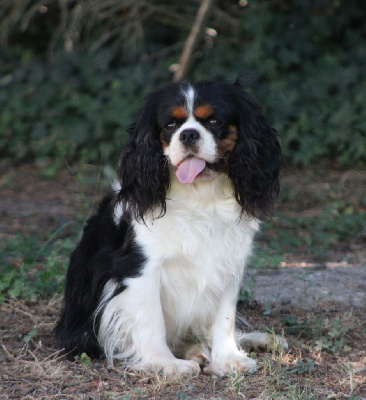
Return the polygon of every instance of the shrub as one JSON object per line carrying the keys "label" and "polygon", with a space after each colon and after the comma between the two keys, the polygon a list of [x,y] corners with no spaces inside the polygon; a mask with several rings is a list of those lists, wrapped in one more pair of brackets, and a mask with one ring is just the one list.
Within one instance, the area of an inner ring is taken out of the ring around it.
{"label": "shrub", "polygon": [[[126,137],[126,130],[133,121],[143,96],[149,89],[146,77],[149,73],[149,65],[127,66],[107,74],[99,68],[97,60],[86,53],[68,55],[61,55],[54,60],[48,71],[44,62],[35,62],[20,78],[16,78],[18,70],[14,72],[14,80],[0,92],[0,155],[18,160],[34,157],[40,163],[59,165],[65,158],[68,162],[77,161],[96,163],[115,161],[117,153]],[[150,77],[153,81],[157,78],[151,73]]]}
{"label": "shrub", "polygon": [[[144,9],[139,2],[108,2],[112,6],[100,13],[103,2],[67,1],[69,17],[63,31],[60,24],[60,9],[53,2],[46,19],[38,13],[29,13],[33,4],[42,4],[33,0],[26,0],[22,12],[14,14],[18,2],[4,2],[0,7],[8,7],[8,11],[0,21],[4,40],[8,41],[0,56],[0,156],[17,160],[30,158],[56,169],[64,160],[98,163],[115,163],[121,145],[126,137],[126,130],[135,117],[143,96],[152,89],[171,80],[170,64],[178,61],[184,37],[197,9],[196,2],[178,6],[176,2],[169,2],[163,7],[155,0],[146,1]],[[365,10],[361,0],[350,2],[282,0],[278,1],[263,0],[242,9],[233,8],[231,2],[220,1],[210,21],[219,33],[212,46],[212,38],[201,44],[188,78],[195,79],[235,79],[238,72],[244,72],[243,81],[264,109],[271,122],[281,134],[285,157],[289,162],[307,165],[321,158],[333,160],[342,165],[366,165],[366,109],[366,85]],[[73,22],[78,26],[78,33],[72,40],[72,51],[64,52]],[[83,7],[83,13],[76,15],[78,5]],[[176,24],[172,24],[172,15],[179,16]],[[118,21],[132,24],[129,30]],[[229,28],[227,21],[232,22],[233,29]],[[130,21],[133,9],[136,16]]]}
{"label": "shrub", "polygon": [[364,43],[366,36],[366,27],[363,21],[366,15],[365,9],[360,2],[347,3],[343,2],[286,0],[279,2],[261,1],[260,5],[240,18],[243,28],[243,34],[237,38],[220,38],[214,49],[203,58],[193,74],[198,79],[204,78],[211,65],[217,66],[216,75],[220,78],[224,78],[231,74],[227,71],[246,71],[244,79],[252,93],[264,107],[266,113],[273,124],[281,134],[285,156],[291,162],[306,165],[322,157],[334,160],[343,165],[366,165],[366,113],[364,105],[366,100],[366,50]]}

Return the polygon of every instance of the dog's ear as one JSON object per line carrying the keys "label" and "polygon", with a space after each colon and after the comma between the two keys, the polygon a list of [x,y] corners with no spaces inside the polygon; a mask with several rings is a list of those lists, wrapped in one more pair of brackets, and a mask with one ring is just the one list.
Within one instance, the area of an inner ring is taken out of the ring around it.
{"label": "dog's ear", "polygon": [[250,216],[261,219],[271,216],[273,211],[274,203],[279,193],[279,172],[281,160],[281,151],[276,130],[269,126],[259,107],[256,103],[241,87],[238,81],[233,86],[236,94],[233,98],[236,108],[238,135],[237,141],[230,158],[229,163],[229,177],[233,184],[235,197],[242,209],[242,211]]}
{"label": "dog's ear", "polygon": [[144,106],[140,112],[136,123],[130,130],[131,136],[122,151],[117,172],[121,188],[118,197],[118,201],[122,204],[124,211],[132,213],[136,220],[144,221],[146,214],[154,209],[158,206],[161,210],[160,215],[164,215],[166,208],[165,196],[170,184],[169,169],[166,158],[163,153],[162,145],[159,139],[159,134],[156,119],[156,103],[153,95],[150,95],[147,99]]}

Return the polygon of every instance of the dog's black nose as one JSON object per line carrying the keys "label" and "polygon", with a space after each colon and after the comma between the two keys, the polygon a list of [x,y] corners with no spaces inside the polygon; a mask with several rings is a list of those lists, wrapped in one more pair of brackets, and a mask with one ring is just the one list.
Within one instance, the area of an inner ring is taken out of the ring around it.
{"label": "dog's black nose", "polygon": [[200,136],[199,132],[193,129],[186,129],[181,132],[179,138],[182,143],[186,146],[190,146],[197,142],[197,141],[200,137]]}

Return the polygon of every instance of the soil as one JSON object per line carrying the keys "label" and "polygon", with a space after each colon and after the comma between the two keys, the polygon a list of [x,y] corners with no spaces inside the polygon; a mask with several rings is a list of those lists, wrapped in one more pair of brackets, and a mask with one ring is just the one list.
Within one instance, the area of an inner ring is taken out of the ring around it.
{"label": "soil", "polygon": [[[77,213],[89,214],[100,198],[107,186],[98,179],[99,170],[92,167],[83,171],[83,182],[78,178],[76,173],[69,170],[62,171],[53,179],[42,178],[37,168],[27,166],[9,171],[0,180],[0,206],[1,226],[0,239],[18,234],[27,235],[37,233],[40,238],[44,240],[62,224],[73,219]],[[286,258],[279,268],[269,268],[257,270],[250,270],[249,274],[256,277],[255,298],[262,303],[270,303],[274,302],[284,304],[303,302],[314,304],[326,301],[333,301],[353,306],[366,306],[366,244],[344,243],[341,251],[334,251],[327,260],[319,263],[306,253],[297,251],[292,254],[286,254]],[[352,186],[356,177],[358,186],[366,189],[366,172],[355,172],[346,178],[344,172],[331,171],[327,178],[330,182],[321,181],[315,182],[310,177],[305,182],[298,182],[302,178],[300,172],[286,173],[283,179],[285,185],[301,185],[309,190],[318,190],[331,182],[341,182],[346,185],[347,180],[353,179]],[[300,216],[306,213],[316,213],[316,209],[314,208],[297,211]],[[279,205],[283,208],[288,205]],[[296,212],[289,207],[292,213]]]}
{"label": "soil", "polygon": [[[255,299],[241,310],[247,325],[258,329],[270,327],[278,333],[284,332],[292,346],[291,353],[269,360],[266,354],[257,354],[261,371],[250,377],[232,376],[226,379],[216,379],[202,375],[184,380],[166,379],[158,374],[143,375],[109,366],[103,361],[80,360],[73,363],[66,361],[55,346],[52,332],[60,305],[60,296],[33,304],[18,300],[8,300],[0,305],[0,398],[5,399],[213,399],[239,399],[296,398],[276,395],[297,387],[299,392],[298,398],[339,398],[366,399],[366,353],[364,345],[366,338],[366,251],[363,244],[350,241],[320,262],[307,253],[286,254],[280,267],[248,271],[255,279]],[[81,173],[66,168],[51,179],[42,178],[39,169],[32,166],[22,166],[4,172],[0,180],[0,241],[16,235],[37,235],[40,241],[46,241],[50,234],[77,215],[89,215],[107,185],[99,179],[100,171],[90,166]],[[283,321],[286,315],[304,321],[343,321],[349,328],[344,335],[351,350],[313,354],[315,337],[308,338],[302,329],[294,335]],[[331,170],[327,177],[314,179],[300,171],[285,172],[283,179],[285,185],[301,185],[306,190],[317,190],[333,182],[340,182],[351,191],[355,180],[362,191],[366,186],[366,171],[347,173]],[[309,390],[307,375],[298,372],[298,359],[315,360],[316,369]],[[280,204],[280,208],[287,207],[287,212],[293,214],[316,213],[316,207],[299,209],[288,204]],[[316,394],[305,397],[308,390]],[[33,329],[34,337],[26,337]]]}

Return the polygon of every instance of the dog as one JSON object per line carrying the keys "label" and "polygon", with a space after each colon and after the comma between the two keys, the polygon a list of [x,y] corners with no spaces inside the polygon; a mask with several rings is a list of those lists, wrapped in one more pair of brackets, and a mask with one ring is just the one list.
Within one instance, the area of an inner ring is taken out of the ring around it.
{"label": "dog", "polygon": [[235,368],[251,371],[256,370],[256,362],[237,346],[235,335],[236,303],[247,261],[261,220],[271,216],[280,185],[279,178],[281,151],[276,130],[269,126],[260,108],[237,81],[231,82],[172,83],[148,95],[122,151],[117,171],[117,182],[101,203],[97,212],[86,224],[81,241],[71,255],[61,314],[55,330],[58,343],[71,357],[84,352],[93,358],[107,358],[111,364],[115,360],[137,369],[156,369],[166,374],[197,374],[205,362],[205,372],[223,375]]}

